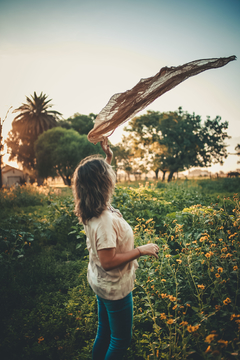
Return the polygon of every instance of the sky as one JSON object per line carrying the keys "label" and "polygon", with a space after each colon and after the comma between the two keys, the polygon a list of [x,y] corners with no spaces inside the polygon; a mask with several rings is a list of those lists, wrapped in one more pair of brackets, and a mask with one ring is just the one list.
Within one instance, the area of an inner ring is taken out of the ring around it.
{"label": "sky", "polygon": [[[161,111],[175,111],[180,106],[186,111],[201,116],[203,122],[208,115],[213,120],[217,115],[229,123],[228,134],[232,137],[227,141],[229,153],[234,153],[234,149],[240,140],[240,0],[118,0],[0,0],[0,118],[4,118],[9,108],[12,107],[3,125],[3,138],[6,139],[15,115],[11,110],[18,108],[35,90],[37,94],[44,93],[52,99],[53,109],[61,112],[65,119],[77,112],[82,114],[99,113],[113,94],[131,89],[140,79],[155,75],[164,66],[177,66],[198,59],[225,57],[236,55],[238,59],[221,68],[208,70],[187,80],[160,97],[139,114],[143,114],[148,110]],[[223,166],[217,164],[208,169],[213,172],[222,171],[226,172],[240,168],[237,155],[229,155]],[[108,139],[114,144],[121,141],[124,124]],[[8,155],[3,158],[7,164]]]}

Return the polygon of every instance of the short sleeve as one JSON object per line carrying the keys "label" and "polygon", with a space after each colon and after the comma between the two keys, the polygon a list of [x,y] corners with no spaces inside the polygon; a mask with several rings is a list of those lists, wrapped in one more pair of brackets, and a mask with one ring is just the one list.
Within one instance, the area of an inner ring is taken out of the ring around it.
{"label": "short sleeve", "polygon": [[113,219],[111,215],[111,213],[106,212],[102,217],[96,232],[96,249],[99,250],[109,248],[115,248],[116,246],[117,235],[113,225]]}

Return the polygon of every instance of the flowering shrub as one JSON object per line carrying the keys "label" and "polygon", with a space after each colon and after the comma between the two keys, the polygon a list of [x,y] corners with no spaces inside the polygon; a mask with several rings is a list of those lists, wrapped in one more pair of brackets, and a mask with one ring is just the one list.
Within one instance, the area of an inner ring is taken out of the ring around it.
{"label": "flowering shrub", "polygon": [[[238,195],[205,195],[197,185],[189,182],[168,184],[164,187],[157,188],[148,185],[134,188],[117,187],[113,200],[113,205],[118,208],[133,228],[136,246],[150,242],[156,242],[160,249],[159,258],[140,257],[134,290],[134,314],[133,339],[125,358],[129,360],[174,359],[235,359],[239,356],[240,312],[239,300],[240,212]],[[47,359],[63,359],[84,360],[91,359],[91,350],[96,332],[97,321],[96,302],[95,296],[87,284],[86,275],[88,256],[83,228],[73,213],[73,198],[70,190],[63,194],[57,194],[47,190],[39,196],[40,202],[36,202],[30,214],[27,200],[19,209],[19,199],[23,196],[28,199],[36,193],[36,189],[29,188],[29,195],[26,189],[20,189],[19,198],[14,191],[0,193],[7,201],[17,207],[5,214],[0,226],[0,248],[2,257],[0,263],[0,316],[3,320],[0,332],[0,351],[4,359]]]}
{"label": "flowering shrub", "polygon": [[223,209],[217,210],[199,205],[184,209],[176,214],[176,219],[172,220],[170,216],[165,225],[165,231],[157,235],[153,223],[142,219],[138,219],[138,224],[135,228],[135,237],[136,245],[140,245],[149,241],[157,243],[161,249],[159,257],[159,261],[141,258],[134,291],[135,299],[135,334],[137,339],[149,339],[141,342],[141,351],[145,349],[146,359],[150,349],[150,358],[174,358],[185,359],[189,355],[194,353],[203,359],[207,358],[207,354],[218,355],[225,359],[229,354],[236,355],[239,348],[240,321],[239,276],[240,242],[240,213],[238,196],[234,195],[233,200],[235,207],[233,211],[234,215],[228,215]]}

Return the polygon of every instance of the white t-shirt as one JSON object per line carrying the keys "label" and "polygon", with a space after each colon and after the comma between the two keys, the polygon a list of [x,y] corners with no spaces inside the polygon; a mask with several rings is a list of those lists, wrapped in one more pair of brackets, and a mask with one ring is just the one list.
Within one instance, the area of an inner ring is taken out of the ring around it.
{"label": "white t-shirt", "polygon": [[128,295],[134,287],[135,271],[139,265],[136,259],[124,265],[109,271],[104,270],[100,262],[97,252],[100,249],[115,248],[117,253],[121,253],[132,250],[134,247],[134,239],[133,232],[130,226],[123,218],[120,212],[111,207],[103,212],[98,218],[94,217],[88,221],[87,225],[84,226],[87,238],[87,246],[89,253],[89,260],[87,276],[90,285],[96,294],[103,298],[111,300],[118,300]]}

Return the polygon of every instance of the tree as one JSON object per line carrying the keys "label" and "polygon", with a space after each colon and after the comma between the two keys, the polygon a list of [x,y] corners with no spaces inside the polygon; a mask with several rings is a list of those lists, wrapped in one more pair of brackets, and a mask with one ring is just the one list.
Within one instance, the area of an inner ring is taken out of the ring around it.
{"label": "tree", "polygon": [[134,148],[140,148],[145,154],[147,153],[153,169],[155,168],[156,176],[159,169],[164,172],[169,171],[168,181],[171,181],[174,173],[192,167],[207,167],[212,165],[212,163],[219,163],[223,164],[223,160],[227,157],[226,145],[223,141],[229,137],[225,131],[228,127],[228,122],[221,123],[221,119],[218,115],[213,121],[208,116],[206,121],[201,126],[201,117],[194,114],[183,113],[180,107],[178,112],[170,112],[164,113],[149,111],[144,115],[132,119],[125,130],[130,131],[133,145]]}
{"label": "tree", "polygon": [[6,142],[10,155],[9,160],[16,160],[29,170],[35,170],[36,161],[34,149],[34,143],[40,134],[47,130],[57,126],[59,118],[62,115],[58,112],[50,109],[52,106],[50,103],[52,99],[47,99],[47,95],[42,93],[38,96],[35,91],[32,97],[26,97],[26,103],[24,103],[12,112],[19,113],[14,119],[12,123],[12,128],[8,135]]}
{"label": "tree", "polygon": [[90,155],[99,153],[104,154],[99,143],[95,145],[89,142],[86,135],[81,135],[76,131],[72,129],[67,130],[61,127],[56,127],[49,130],[40,135],[35,144],[35,149],[37,164],[37,169],[40,176],[44,178],[60,176],[66,185],[70,186],[73,173],[79,162],[84,158]]}
{"label": "tree", "polygon": [[12,107],[12,105],[8,110],[4,119],[2,120],[0,116],[0,190],[2,187],[2,154],[3,146],[2,139],[3,141],[2,134],[2,128],[4,123],[7,118],[9,112]]}
{"label": "tree", "polygon": [[69,129],[71,128],[75,130],[80,134],[82,135],[85,134],[87,135],[89,131],[93,128],[94,124],[94,120],[98,116],[92,113],[91,113],[88,115],[84,115],[77,113],[74,114],[74,115],[66,120],[62,120],[58,122],[58,126],[62,126],[64,128]]}
{"label": "tree", "polygon": [[116,144],[115,146],[111,146],[114,154],[114,160],[113,164],[115,168],[116,174],[117,175],[118,168],[119,169],[124,170],[127,174],[128,175],[128,179],[130,179],[130,174],[132,173],[133,169],[133,161],[134,155],[129,143],[128,139],[124,136],[123,135],[122,143]]}
{"label": "tree", "polygon": [[[240,156],[240,144],[238,144],[235,148],[236,152],[237,151],[236,155]],[[237,162],[240,163],[240,161]]]}

